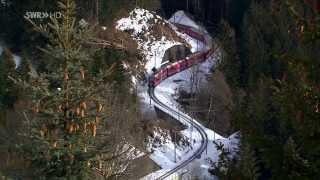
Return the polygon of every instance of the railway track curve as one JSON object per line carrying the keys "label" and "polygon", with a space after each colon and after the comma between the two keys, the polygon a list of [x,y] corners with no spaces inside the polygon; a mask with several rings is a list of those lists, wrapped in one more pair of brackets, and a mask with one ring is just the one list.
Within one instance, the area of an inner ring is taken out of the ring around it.
{"label": "railway track curve", "polygon": [[[199,55],[195,56],[199,58],[204,58],[204,60],[200,60],[193,64],[187,68],[185,68],[175,73],[171,73],[163,78],[162,77],[162,70],[159,71],[160,75],[160,81],[158,80],[159,82],[153,84],[149,86],[148,92],[150,97],[154,102],[156,107],[163,111],[173,118],[178,120],[178,118],[182,119],[189,124],[189,125],[194,127],[196,131],[200,134],[201,138],[201,144],[199,148],[187,159],[183,161],[173,168],[156,178],[157,179],[162,180],[167,178],[171,175],[175,173],[185,167],[191,162],[202,155],[202,153],[206,150],[208,142],[208,139],[207,134],[203,126],[184,113],[174,109],[159,100],[155,94],[154,90],[155,90],[156,86],[160,84],[161,82],[162,81],[175,74],[183,71],[189,68],[194,65],[198,64],[206,60],[215,51],[212,49],[210,49],[205,52],[203,52],[204,56],[197,56]],[[190,36],[199,40],[200,41],[205,41],[205,39],[203,35],[193,31],[190,28],[183,25],[179,26],[178,24],[177,28]],[[200,37],[199,39],[196,37]],[[203,43],[207,44],[207,42]]]}

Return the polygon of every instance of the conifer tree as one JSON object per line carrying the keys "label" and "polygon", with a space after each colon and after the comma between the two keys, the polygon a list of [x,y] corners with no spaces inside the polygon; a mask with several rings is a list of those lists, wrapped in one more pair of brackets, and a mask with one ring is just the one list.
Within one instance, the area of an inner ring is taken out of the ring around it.
{"label": "conifer tree", "polygon": [[254,151],[251,148],[249,144],[245,144],[244,146],[243,144],[241,155],[241,161],[240,170],[246,179],[256,180],[259,179],[260,174],[258,173],[259,169],[257,164],[257,160],[255,157]]}
{"label": "conifer tree", "polygon": [[23,133],[24,141],[19,147],[30,167],[34,170],[33,175],[40,179],[93,179],[97,172],[106,177],[110,177],[118,175],[124,172],[128,164],[128,152],[132,152],[132,147],[127,144],[126,140],[109,130],[113,128],[109,127],[112,116],[113,104],[118,105],[116,99],[111,96],[111,85],[108,80],[112,68],[96,73],[89,71],[92,61],[91,56],[92,52],[90,48],[85,47],[86,42],[90,37],[90,28],[78,25],[75,15],[76,6],[74,0],[65,0],[58,3],[60,11],[63,15],[61,19],[51,19],[51,23],[44,25],[37,25],[29,20],[34,26],[36,30],[42,33],[49,41],[48,47],[40,49],[46,54],[48,64],[50,64],[48,71],[38,74],[30,74],[28,81],[18,80],[13,80],[17,83],[23,86],[30,95],[31,102],[30,109],[26,115],[25,133]]}
{"label": "conifer tree", "polygon": [[242,148],[238,171],[241,172],[242,179],[253,179],[258,177],[254,175],[258,171],[259,178],[272,179],[318,179],[320,166],[319,155],[319,129],[320,125],[319,106],[319,69],[319,49],[320,45],[319,40],[320,25],[319,12],[305,1],[297,0],[287,1],[254,1],[245,17],[241,42],[243,54],[247,63],[241,66],[247,73],[248,81],[245,88],[246,96],[238,106],[234,115],[235,123],[240,128],[242,135]]}
{"label": "conifer tree", "polygon": [[12,75],[15,74],[15,67],[16,67],[13,55],[8,49],[5,49],[3,53],[0,57],[0,109],[3,110],[7,108],[12,108],[15,100],[16,98],[15,91],[16,93],[15,88],[12,82],[8,79],[8,75]]}

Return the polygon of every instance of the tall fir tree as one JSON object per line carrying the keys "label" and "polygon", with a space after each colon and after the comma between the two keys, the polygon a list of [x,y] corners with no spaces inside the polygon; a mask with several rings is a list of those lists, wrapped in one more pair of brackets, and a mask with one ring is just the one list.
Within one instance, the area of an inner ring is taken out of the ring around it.
{"label": "tall fir tree", "polygon": [[16,63],[15,65],[14,57],[10,50],[7,49],[6,48],[0,57],[0,109],[3,110],[8,108],[12,108],[15,101],[17,95],[15,94],[16,92],[14,85],[10,79],[9,80],[8,75],[14,75],[15,73]]}
{"label": "tall fir tree", "polygon": [[[233,117],[236,127],[240,129],[242,134],[242,144],[248,144],[242,147],[242,152],[238,166],[239,178],[244,179],[316,179],[319,175],[319,142],[318,138],[319,134],[319,66],[319,29],[319,12],[306,1],[298,0],[288,1],[254,1],[244,17],[243,31],[237,45],[239,52],[243,70],[238,72],[246,79],[241,91],[245,91],[244,98],[235,97],[241,99],[236,104]],[[258,170],[257,176],[253,176],[255,170],[255,166]],[[259,163],[253,163],[255,158]],[[229,67],[231,62],[226,62]],[[236,96],[241,93],[235,92]]]}
{"label": "tall fir tree", "polygon": [[[30,111],[25,113],[26,120],[25,129],[23,134],[24,142],[18,145],[29,167],[33,170],[32,177],[42,179],[92,179],[99,174],[105,177],[117,176],[125,172],[128,162],[129,153],[134,151],[125,139],[117,132],[110,130],[114,119],[113,115],[114,105],[119,105],[118,100],[114,97],[109,78],[112,68],[95,72],[90,71],[92,60],[92,50],[85,44],[91,35],[90,27],[78,25],[75,15],[76,6],[74,0],[66,0],[57,3],[62,14],[62,19],[51,19],[51,23],[39,26],[30,20],[36,30],[40,32],[48,39],[49,43],[46,48],[40,48],[46,55],[49,66],[48,71],[38,74],[33,72],[27,81],[11,78],[17,83],[23,86],[31,99]],[[125,105],[126,111],[130,109]]]}

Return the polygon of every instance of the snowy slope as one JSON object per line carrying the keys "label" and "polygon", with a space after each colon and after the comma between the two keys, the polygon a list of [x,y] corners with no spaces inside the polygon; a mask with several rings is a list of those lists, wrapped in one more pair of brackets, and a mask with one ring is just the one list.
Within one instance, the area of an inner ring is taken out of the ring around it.
{"label": "snowy slope", "polygon": [[[206,62],[177,74],[167,79],[155,88],[155,94],[160,101],[165,103],[175,110],[180,110],[179,105],[175,100],[175,96],[178,90],[182,89],[188,92],[194,91],[197,89],[191,89],[191,85],[190,80],[195,73],[197,73],[196,88],[198,88],[203,85],[206,85],[207,81],[206,76],[210,73],[210,69],[215,66],[218,62],[219,53],[216,53],[213,57],[209,58]],[[205,128],[209,139],[207,150],[201,157],[201,158],[193,162],[186,168],[168,178],[168,179],[183,175],[186,176],[197,176],[202,178],[200,179],[213,179],[214,177],[209,174],[208,169],[213,165],[211,164],[217,162],[220,152],[218,152],[214,142],[220,142],[225,145],[223,146],[232,152],[236,151],[238,146],[238,138],[236,133],[228,138],[224,138],[213,131]],[[173,154],[173,142],[168,142],[160,148],[156,149],[151,158],[160,165],[163,169],[144,177],[144,179],[154,179],[171,168],[177,166],[182,161],[191,156],[200,145],[202,140],[199,133],[192,128],[194,127],[189,127],[181,132],[184,136],[188,138],[192,146],[177,150],[178,161],[174,163]],[[197,29],[201,29],[187,17],[181,17],[179,22],[182,23],[187,22],[183,25],[190,25]],[[199,48],[198,43],[191,43],[192,47],[198,51],[203,51],[209,48],[209,45]],[[179,18],[179,15],[183,16],[185,14],[177,12],[175,18]],[[188,124],[182,120],[180,120],[184,124]],[[190,43],[190,40],[186,41]]]}
{"label": "snowy slope", "polygon": [[[137,8],[130,12],[129,17],[123,18],[117,21],[116,27],[118,30],[130,32],[133,39],[137,41],[138,45],[138,49],[144,54],[146,60],[145,65],[146,72],[150,73],[153,67],[157,68],[161,67],[161,63],[166,50],[176,45],[180,45],[183,43],[176,40],[170,39],[164,35],[160,39],[151,34],[151,30],[154,26],[159,25],[167,25],[175,31],[176,35],[180,37],[186,41],[187,45],[191,47],[191,52],[193,53],[199,51],[207,50],[211,47],[197,40],[192,38],[186,34],[181,33],[177,31],[177,28],[173,24],[171,20],[168,21],[163,19],[159,16],[154,13],[144,9]],[[207,42],[211,42],[209,34],[203,27],[196,25],[191,19],[187,18],[182,18],[181,23],[188,22],[193,22],[193,27],[205,35]],[[184,15],[183,12],[177,15]]]}
{"label": "snowy slope", "polygon": [[[202,178],[213,179],[214,177],[210,176],[207,169],[213,165],[211,164],[217,162],[220,152],[217,151],[214,141],[218,143],[220,142],[224,144],[224,147],[228,149],[232,152],[236,151],[238,146],[238,138],[236,133],[228,138],[223,137],[211,130],[203,127],[205,129],[209,139],[208,145],[206,153],[203,153],[201,158],[193,162],[186,168],[183,170],[186,170],[194,176],[198,176]],[[190,89],[188,79],[190,76],[190,69],[175,75],[167,79],[155,88],[155,93],[158,99],[162,102],[164,102],[168,105],[173,109],[180,110],[182,109],[178,103],[175,100],[176,91],[180,88],[184,88],[186,90]],[[195,131],[192,127],[188,127],[188,128],[182,131],[181,133],[186,136],[193,145],[193,150],[189,147],[186,148],[177,152],[179,159],[178,163],[183,160],[191,156],[193,153],[199,146],[202,140],[198,132]],[[172,157],[173,152],[169,150],[164,152],[160,149],[150,157],[156,162],[164,169],[162,170],[169,169],[177,165],[171,157]],[[198,76],[202,76],[202,82],[198,84],[203,86],[206,82],[204,77],[208,69],[209,64],[214,64],[215,60],[215,57],[213,57],[196,68],[202,69],[203,74]],[[144,179],[152,179],[158,175],[156,174],[161,174],[160,172],[156,172],[155,174],[151,174]],[[164,146],[172,147],[172,142],[167,142]],[[184,173],[189,174],[182,170],[178,174]],[[182,120],[181,119],[181,123],[188,124]]]}
{"label": "snowy slope", "polygon": [[184,11],[177,11],[176,13],[172,15],[172,16],[169,20],[170,22],[184,25],[191,27],[195,28],[193,29],[198,29],[201,27],[196,23],[191,19],[191,18],[186,15]]}
{"label": "snowy slope", "polygon": [[[132,37],[138,42],[138,47],[145,56],[145,66],[146,72],[150,73],[153,67],[157,68],[161,67],[161,62],[166,50],[171,47],[183,43],[171,40],[163,35],[159,40],[153,36],[150,31],[155,24],[169,24],[179,37],[183,38],[188,45],[191,46],[191,52],[205,51],[212,47],[210,34],[205,29],[187,17],[183,11],[178,11],[168,22],[153,13],[146,10],[137,8],[132,11],[129,17],[120,19],[117,24],[117,29],[124,31],[130,32]],[[150,158],[163,169],[150,174],[142,179],[154,179],[176,166],[184,160],[192,156],[195,150],[200,146],[201,136],[189,125],[186,129],[180,132],[188,141],[191,145],[181,145],[175,147],[171,137],[165,136],[163,130],[160,129],[154,132],[154,137],[150,139],[148,149],[151,153]],[[182,111],[175,99],[179,89],[189,92],[194,91],[201,86],[205,86],[207,82],[207,76],[211,68],[217,64],[219,59],[219,50],[215,55],[209,58],[206,62],[177,74],[163,81],[155,90],[155,95],[160,101],[165,103],[174,109]],[[238,140],[236,134],[228,138],[224,138],[211,130],[205,128],[209,139],[207,151],[202,154],[201,158],[194,161],[186,168],[173,175],[177,177],[182,175],[187,176],[192,174],[208,179],[213,179],[214,177],[210,176],[207,169],[213,165],[211,164],[217,162],[219,154],[213,141],[220,142],[232,151],[237,149]],[[143,83],[138,85],[138,92],[141,102],[143,113],[148,116],[156,116],[153,106],[154,102],[151,101],[147,91],[147,85]],[[187,26],[191,26],[193,30],[203,34],[209,43],[205,44],[185,34],[179,32],[173,23],[179,23]],[[199,73],[196,80],[197,84],[196,88],[191,89],[191,85],[190,80],[195,73]],[[174,149],[176,148],[177,161],[175,163]],[[180,119],[181,123],[187,125],[189,124]],[[158,143],[159,139],[161,143]]]}
{"label": "snowy slope", "polygon": [[118,21],[116,28],[122,31],[126,31],[131,32],[131,36],[137,41],[138,47],[145,56],[146,61],[145,66],[146,72],[150,73],[153,67],[157,68],[161,67],[161,62],[166,50],[172,47],[182,43],[173,40],[169,40],[166,36],[162,36],[159,40],[154,35],[149,32],[151,28],[156,25],[164,25],[169,22],[165,21],[159,16],[147,10],[137,8],[130,12],[129,17],[123,18]]}
{"label": "snowy slope", "polygon": [[[179,24],[184,25],[189,27],[194,31],[203,34],[206,40],[209,44],[206,46],[211,47],[212,47],[212,43],[211,45],[212,39],[208,31],[202,26],[193,21],[184,11],[177,11],[177,12],[172,15],[172,16],[168,21],[173,24]],[[181,37],[184,37],[187,41],[191,41],[194,40],[194,39],[187,36],[186,38],[184,34],[178,33]],[[174,26],[173,28],[175,28]],[[195,45],[194,47],[196,47]]]}

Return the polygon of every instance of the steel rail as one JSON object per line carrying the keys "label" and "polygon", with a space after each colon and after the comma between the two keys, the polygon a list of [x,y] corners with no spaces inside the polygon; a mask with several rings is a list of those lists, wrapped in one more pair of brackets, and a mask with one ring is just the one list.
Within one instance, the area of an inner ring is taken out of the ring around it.
{"label": "steel rail", "polygon": [[[201,137],[201,144],[199,148],[194,152],[194,154],[187,159],[183,161],[178,165],[172,169],[168,171],[159,177],[155,178],[161,180],[162,180],[166,178],[185,167],[191,162],[202,155],[202,153],[206,150],[208,143],[208,139],[207,134],[203,126],[197,122],[193,120],[193,118],[188,116],[184,113],[171,108],[171,107],[160,101],[156,96],[154,91],[156,87],[149,87],[148,91],[149,95],[156,105],[157,106],[164,109],[169,112],[164,112],[173,118],[178,119],[174,116],[177,116],[182,119],[186,121],[189,125],[194,127]],[[210,49],[208,54],[210,54],[208,57],[214,52],[214,49]],[[182,70],[184,71],[190,68],[189,66],[189,68]],[[182,27],[176,26],[178,27],[178,29]],[[192,32],[198,34],[198,32]],[[204,35],[199,34],[202,36]],[[174,75],[173,73],[171,76]],[[213,52],[210,51],[213,50]],[[183,71],[178,72],[179,73]]]}
{"label": "steel rail", "polygon": [[[177,110],[172,109],[168,106],[163,103],[156,97],[154,92],[154,88],[150,88],[149,90],[149,94],[153,101],[159,106],[176,115],[177,116],[179,116],[196,129],[200,135],[202,140],[201,139],[201,144],[199,148],[196,150],[194,154],[175,167],[159,177],[156,179],[162,180],[168,177],[186,166],[195,159],[200,156],[201,158],[201,154],[206,150],[208,142],[208,138],[206,133],[203,127],[197,123],[194,122],[193,119],[184,114],[184,113],[176,111]],[[169,115],[176,119],[175,117],[168,113],[168,115]]]}

